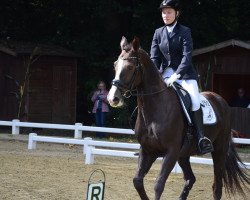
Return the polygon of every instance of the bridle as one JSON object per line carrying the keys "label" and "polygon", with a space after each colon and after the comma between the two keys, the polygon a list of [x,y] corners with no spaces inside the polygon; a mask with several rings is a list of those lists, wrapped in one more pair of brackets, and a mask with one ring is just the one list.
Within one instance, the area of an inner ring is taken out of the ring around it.
{"label": "bridle", "polygon": [[[140,57],[138,56],[130,56],[132,57],[123,58],[119,58],[123,60],[136,59],[136,67],[130,80],[128,83],[128,85],[124,84],[121,80],[113,79],[111,83],[111,85],[116,86],[122,93],[122,96],[126,97],[124,98],[129,98],[132,96],[141,96],[152,95],[163,92],[164,91],[168,88],[166,87],[158,91],[149,93],[142,93],[144,92],[139,93],[137,88],[135,87],[134,89],[134,84],[137,76],[139,72],[141,72],[141,76],[142,76],[143,76],[143,72],[142,65],[140,62]],[[123,90],[125,92],[122,92]]]}
{"label": "bridle", "polygon": [[133,56],[125,58],[121,58],[119,59],[125,60],[136,59],[136,67],[129,82],[128,81],[128,85],[124,84],[121,80],[113,79],[111,83],[111,85],[113,85],[115,86],[122,91],[126,90],[121,94],[126,98],[130,98],[132,96],[136,96],[132,93],[137,92],[137,89],[133,87],[134,85],[134,83],[139,72],[140,69],[142,75],[143,71],[142,70],[142,66],[139,60],[139,56]]}

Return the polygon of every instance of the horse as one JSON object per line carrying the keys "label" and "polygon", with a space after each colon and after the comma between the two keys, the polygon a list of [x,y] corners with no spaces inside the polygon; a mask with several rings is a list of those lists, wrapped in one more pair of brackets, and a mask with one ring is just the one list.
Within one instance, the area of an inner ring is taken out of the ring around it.
{"label": "horse", "polygon": [[[143,180],[154,162],[159,157],[163,157],[162,165],[154,187],[155,195],[155,200],[159,200],[163,192],[167,178],[177,161],[183,172],[185,184],[178,200],[186,200],[191,189],[196,180],[190,164],[190,156],[198,154],[197,146],[196,145],[197,141],[193,140],[185,150],[183,145],[189,126],[183,112],[177,95],[172,87],[167,87],[162,78],[158,70],[154,65],[149,56],[140,46],[139,38],[135,37],[130,44],[124,36],[120,43],[121,49],[121,53],[114,65],[115,73],[115,77],[108,95],[108,101],[112,107],[119,107],[124,105],[124,98],[133,95],[137,96],[138,113],[135,126],[135,133],[140,146],[138,161],[138,168],[133,181],[134,186],[142,200],[149,200],[148,196],[145,190]],[[246,197],[244,189],[248,190],[247,184],[250,185],[250,177],[246,170],[239,167],[242,163],[235,149],[231,134],[231,129],[230,108],[224,99],[216,93],[210,92],[201,92],[208,99],[214,110],[217,118],[217,123],[213,125],[204,126],[205,136],[212,141],[214,148],[212,155],[214,171],[213,196],[215,200],[221,199],[223,186],[228,194],[233,194],[238,193],[244,197]]]}

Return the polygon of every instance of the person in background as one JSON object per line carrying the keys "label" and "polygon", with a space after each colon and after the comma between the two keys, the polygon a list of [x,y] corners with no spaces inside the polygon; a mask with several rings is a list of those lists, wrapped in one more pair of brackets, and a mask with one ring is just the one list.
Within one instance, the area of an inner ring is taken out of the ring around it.
{"label": "person in background", "polygon": [[[99,81],[98,85],[96,86],[98,87],[96,91],[94,93],[91,99],[94,104],[94,106],[92,112],[93,113],[95,114],[96,126],[101,127],[105,127],[105,124],[106,116],[109,111],[108,101],[107,98],[108,92],[106,88],[106,85],[104,81]],[[99,131],[96,135],[98,136],[96,137],[103,137],[106,135],[103,133],[99,133]]]}
{"label": "person in background", "polygon": [[230,106],[233,107],[237,107],[248,108],[249,104],[250,104],[250,100],[249,99],[245,94],[245,90],[243,88],[239,88],[237,92],[238,92],[238,95],[230,102]]}

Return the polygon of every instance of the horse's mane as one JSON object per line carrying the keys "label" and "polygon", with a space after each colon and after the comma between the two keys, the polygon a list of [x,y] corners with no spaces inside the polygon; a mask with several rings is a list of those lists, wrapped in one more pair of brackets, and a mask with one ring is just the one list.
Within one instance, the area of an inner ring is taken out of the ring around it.
{"label": "horse's mane", "polygon": [[[164,81],[161,76],[159,71],[153,62],[150,58],[150,55],[141,47],[140,46],[138,52],[141,60],[142,59],[143,59],[145,63],[145,67],[148,68],[150,68],[150,72],[151,71],[159,76],[162,81]],[[128,44],[123,47],[123,48],[124,51],[128,52],[132,50],[132,48],[133,48],[131,43]]]}
{"label": "horse's mane", "polygon": [[145,59],[146,62],[145,67],[150,67],[153,72],[157,73],[162,80],[163,82],[164,80],[163,81],[162,77],[159,71],[151,59],[149,55],[145,50],[140,47],[139,52],[140,56]]}

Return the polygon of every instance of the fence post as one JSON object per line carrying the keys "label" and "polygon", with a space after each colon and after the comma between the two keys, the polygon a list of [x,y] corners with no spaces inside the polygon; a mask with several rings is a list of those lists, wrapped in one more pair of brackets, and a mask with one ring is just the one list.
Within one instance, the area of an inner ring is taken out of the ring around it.
{"label": "fence post", "polygon": [[92,142],[92,138],[88,137],[85,137],[84,139],[83,152],[84,156],[85,155],[87,151],[87,149],[90,143],[91,140]]}
{"label": "fence post", "polygon": [[30,133],[29,135],[28,148],[29,150],[36,149],[36,147],[37,141],[33,140],[33,137],[38,135],[35,133]]}
{"label": "fence post", "polygon": [[12,134],[15,135],[19,135],[20,131],[20,127],[18,126],[16,126],[16,122],[20,122],[21,121],[17,119],[13,119],[15,120],[12,120]]}
{"label": "fence post", "polygon": [[82,123],[75,123],[75,127],[74,138],[77,139],[81,139],[82,137],[82,130],[79,130],[79,126],[82,126]]}
{"label": "fence post", "polygon": [[176,163],[172,171],[174,173],[182,173],[182,170],[178,163],[176,161]]}
{"label": "fence post", "polygon": [[92,149],[96,147],[91,146],[91,144],[92,138],[85,138],[84,148],[85,158],[85,164],[93,164],[94,162],[94,155],[92,153]]}
{"label": "fence post", "polygon": [[94,155],[92,154],[92,150],[96,147],[90,146],[88,146],[86,153],[85,164],[89,164],[87,165],[92,164],[94,164]]}

